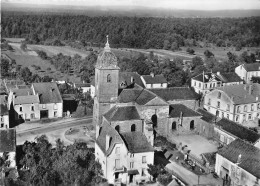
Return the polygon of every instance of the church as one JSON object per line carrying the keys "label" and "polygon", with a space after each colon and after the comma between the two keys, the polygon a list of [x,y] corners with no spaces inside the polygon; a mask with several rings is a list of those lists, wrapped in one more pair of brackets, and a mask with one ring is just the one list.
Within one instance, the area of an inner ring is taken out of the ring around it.
{"label": "church", "polygon": [[[120,73],[116,56],[112,52],[107,39],[107,42],[103,51],[99,54],[95,68],[95,91],[94,102],[93,121],[96,126],[96,134],[95,153],[96,159],[102,166],[104,177],[112,184],[128,184],[149,181],[151,178],[147,170],[149,164],[154,164],[154,135],[155,131],[161,135],[167,136],[169,128],[177,122],[171,122],[171,105],[178,104],[182,104],[185,111],[191,108],[196,109],[198,106],[198,95],[191,89],[187,87],[183,87],[147,89],[140,86],[133,85],[128,88],[120,89],[121,80]],[[179,131],[186,133],[195,132],[183,124],[183,128]],[[130,77],[132,85],[136,83],[133,77]],[[193,128],[196,128],[196,123],[192,122]],[[181,109],[179,112],[182,113]]]}

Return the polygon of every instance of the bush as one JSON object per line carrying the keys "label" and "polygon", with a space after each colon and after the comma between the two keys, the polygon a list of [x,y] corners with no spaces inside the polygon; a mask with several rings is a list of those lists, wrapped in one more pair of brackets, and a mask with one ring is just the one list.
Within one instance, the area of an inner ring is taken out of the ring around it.
{"label": "bush", "polygon": [[192,55],[194,55],[195,51],[193,49],[189,48],[187,48],[186,52]]}
{"label": "bush", "polygon": [[163,185],[165,186],[169,184],[173,179],[171,174],[170,173],[166,173],[164,174],[160,174],[158,177],[158,182]]}

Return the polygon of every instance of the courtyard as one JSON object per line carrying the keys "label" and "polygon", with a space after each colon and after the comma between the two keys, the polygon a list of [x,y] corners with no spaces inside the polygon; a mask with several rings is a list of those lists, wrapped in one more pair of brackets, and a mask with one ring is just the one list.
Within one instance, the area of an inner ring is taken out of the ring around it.
{"label": "courtyard", "polygon": [[168,137],[169,141],[174,142],[172,143],[178,144],[182,143],[182,147],[186,145],[188,150],[189,150],[191,151],[189,152],[197,157],[201,157],[199,156],[203,153],[216,152],[218,147],[217,143],[212,140],[209,140],[199,135],[192,134],[190,135],[170,136]]}

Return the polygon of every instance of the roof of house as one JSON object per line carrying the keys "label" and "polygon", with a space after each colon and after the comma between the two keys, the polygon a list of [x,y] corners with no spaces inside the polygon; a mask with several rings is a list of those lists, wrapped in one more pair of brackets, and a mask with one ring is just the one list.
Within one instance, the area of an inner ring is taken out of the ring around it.
{"label": "roof of house", "polygon": [[228,73],[221,73],[217,76],[222,80],[222,82],[226,83],[233,82],[239,82],[243,81],[235,72],[232,72]]}
{"label": "roof of house", "polygon": [[20,89],[16,88],[15,89],[11,89],[11,91],[12,91],[14,95],[19,96],[33,95],[33,92],[31,88]]}
{"label": "roof of house", "polygon": [[171,105],[170,106],[169,113],[169,117],[173,118],[180,117],[182,114],[182,117],[200,117],[201,115],[195,111],[189,108],[182,104],[173,104]]}
{"label": "roof of house", "polygon": [[199,99],[199,95],[192,89],[188,87],[173,87],[169,88],[153,89],[150,89],[150,91],[154,93],[166,101],[177,100],[195,100]]}
{"label": "roof of house", "polygon": [[248,64],[247,63],[243,64],[243,65],[247,72],[248,71],[260,71],[260,63],[250,63]]}
{"label": "roof of house", "polygon": [[14,98],[13,103],[14,105],[23,104],[39,103],[40,102],[39,97],[38,95],[29,95],[25,96],[18,96]]}
{"label": "roof of house", "polygon": [[86,87],[90,87],[91,84],[89,83],[75,83],[75,87],[77,88]]}
{"label": "roof of house", "polygon": [[144,88],[144,85],[141,79],[141,76],[136,72],[119,72],[119,84],[123,83],[121,82],[126,83],[126,85],[127,87],[132,85],[131,81],[132,77],[133,79],[134,84],[138,84],[140,86]]}
{"label": "roof of house", "polygon": [[237,139],[233,141],[228,145],[222,148],[217,153],[230,161],[234,163],[237,163],[238,159],[238,156],[241,155],[241,159],[239,164],[237,165],[253,175],[259,179],[260,179],[260,149],[252,145],[251,144],[240,139]]}
{"label": "roof of house", "polygon": [[135,106],[114,106],[107,112],[103,115],[108,121],[118,121],[135,120],[140,120],[141,118]]}
{"label": "roof of house", "polygon": [[[220,87],[216,88],[216,90],[220,90],[224,92],[231,98],[233,98],[233,102],[236,104],[245,104],[258,102],[258,101],[260,94],[260,84],[256,83],[252,83],[254,84],[239,84],[227,86]],[[251,93],[249,93],[250,91],[250,85],[251,87]]]}
{"label": "roof of house", "polygon": [[167,82],[166,78],[162,75],[161,74],[159,75],[153,75],[155,76],[149,75],[142,75],[143,78],[147,85],[148,84],[156,84],[167,83]]}
{"label": "roof of house", "polygon": [[0,152],[11,152],[16,151],[16,130],[14,129],[0,129]]}
{"label": "roof of house", "polygon": [[209,112],[208,112],[205,110],[200,108],[199,107],[196,111],[202,115],[201,119],[207,122],[211,123],[212,122],[216,122],[214,121],[218,118],[217,117]]}
{"label": "roof of house", "polygon": [[120,133],[126,145],[129,152],[132,153],[150,152],[153,152],[154,150],[150,143],[149,143],[147,139],[143,133],[138,131],[134,131],[136,132],[128,132]]}
{"label": "roof of house", "polygon": [[62,102],[62,98],[59,90],[56,83],[52,83],[48,82],[49,83],[33,83],[33,87],[35,91],[36,95],[38,92],[40,101],[41,104],[52,103],[60,103]]}
{"label": "roof of house", "polygon": [[127,103],[135,101],[139,95],[140,95],[143,90],[137,89],[123,89],[119,95],[118,97],[118,101],[121,103]]}
{"label": "roof of house", "polygon": [[[101,149],[104,153],[105,155],[109,155],[112,151],[115,144],[120,144],[124,143],[121,137],[117,131],[108,124],[107,123],[103,123],[103,125],[101,127],[99,135],[96,141],[96,142]],[[107,135],[111,137],[110,141],[110,145],[108,149],[106,151],[106,137]]]}
{"label": "roof of house", "polygon": [[[213,78],[217,81],[221,81],[221,80],[215,73],[209,72],[204,72],[206,73],[202,73],[192,78],[192,79],[202,82],[208,82]],[[204,79],[203,77],[204,74]]]}
{"label": "roof of house", "polygon": [[241,139],[245,140],[249,142],[254,143],[259,139],[260,139],[260,134],[257,133],[252,130],[249,129],[243,126],[225,118],[222,118],[220,121],[216,122],[216,125],[220,127],[227,132]]}
{"label": "roof of house", "polygon": [[156,97],[156,95],[152,92],[146,89],[143,89],[141,93],[139,95],[135,101],[136,103],[140,105],[144,105]]}

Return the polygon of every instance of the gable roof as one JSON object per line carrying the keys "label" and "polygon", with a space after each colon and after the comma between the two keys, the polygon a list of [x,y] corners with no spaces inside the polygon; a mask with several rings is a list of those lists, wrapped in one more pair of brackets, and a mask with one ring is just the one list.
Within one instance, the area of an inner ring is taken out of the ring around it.
{"label": "gable roof", "polygon": [[131,78],[133,78],[134,85],[135,84],[137,84],[143,88],[144,88],[144,85],[141,79],[141,76],[136,72],[119,72],[119,84],[123,83],[122,82],[126,83],[127,87],[128,87],[132,84],[131,82]]}
{"label": "gable roof", "polygon": [[[233,98],[233,102],[236,104],[245,104],[259,102],[258,99],[260,95],[260,84],[256,83],[252,83],[254,84],[239,84],[227,86],[219,87],[212,91],[219,90],[220,90],[224,92],[231,98]],[[250,95],[249,90],[251,85],[251,93]]]}
{"label": "gable roof", "polygon": [[231,82],[241,82],[243,81],[235,72],[232,72],[228,73],[221,73],[217,76],[222,80],[222,82],[226,83]]}
{"label": "gable roof", "polygon": [[142,105],[144,105],[156,97],[156,95],[152,92],[146,89],[143,89],[141,93],[139,95],[136,100],[135,100],[137,104]]}
{"label": "gable roof", "polygon": [[250,64],[245,63],[244,65],[243,63],[243,68],[244,66],[245,70],[249,72],[250,71],[260,71],[260,63],[248,63]]}
{"label": "gable roof", "polygon": [[238,124],[225,118],[222,118],[220,121],[216,122],[216,125],[220,127],[224,130],[233,135],[241,139],[245,140],[249,142],[254,143],[259,139],[260,139],[260,134],[257,133],[245,127],[240,124]]}
{"label": "gable roof", "polygon": [[197,100],[199,97],[199,95],[192,89],[188,87],[170,87],[170,88],[152,89],[149,90],[154,93],[166,101],[177,100]]}
{"label": "gable roof", "polygon": [[[100,130],[100,133],[96,141],[96,142],[100,148],[104,153],[105,155],[109,155],[112,151],[115,144],[120,144],[124,143],[121,137],[117,131],[108,124],[107,123],[103,123]],[[111,137],[111,140],[109,148],[106,151],[106,137],[107,135]],[[97,132],[99,132],[98,130]]]}
{"label": "gable roof", "polygon": [[0,129],[0,153],[5,152],[11,152],[16,151],[16,130],[14,129]]}
{"label": "gable roof", "polygon": [[17,96],[16,98],[16,95],[13,101],[14,105],[23,104],[39,103],[40,102],[39,97],[38,95],[29,95],[25,96]]}
{"label": "gable roof", "polygon": [[200,108],[199,107],[196,111],[202,115],[203,116],[199,119],[201,119],[209,123],[215,122],[215,120],[219,119],[214,115],[211,113],[206,111],[206,110]]}
{"label": "gable roof", "polygon": [[125,103],[134,102],[141,93],[144,90],[136,89],[123,89],[119,95],[118,97],[118,101],[121,103]]}
{"label": "gable roof", "polygon": [[124,141],[129,152],[132,153],[150,152],[153,152],[154,150],[150,143],[148,141],[144,134],[141,132],[137,131],[135,132],[128,132],[120,133]]}
{"label": "gable roof", "polygon": [[[211,82],[209,81],[213,78],[215,78],[216,81],[221,81],[221,79],[214,73],[208,72],[204,72],[206,73],[202,73],[192,78],[192,79],[202,82]],[[204,79],[203,77],[204,74]]]}
{"label": "gable roof", "polygon": [[33,92],[31,88],[20,89],[16,88],[11,90],[15,96],[22,96],[33,95]]}
{"label": "gable roof", "polygon": [[169,117],[173,118],[180,117],[182,114],[182,117],[197,117],[201,116],[200,114],[193,110],[189,108],[182,104],[174,104],[170,105],[169,113]]}
{"label": "gable roof", "polygon": [[153,75],[155,76],[149,75],[142,75],[143,78],[147,85],[148,84],[156,84],[167,83],[167,82],[166,78],[162,75],[161,74],[159,75]]}
{"label": "gable roof", "polygon": [[118,121],[135,120],[140,120],[141,118],[135,106],[114,106],[107,112],[103,115],[108,121]]}
{"label": "gable roof", "polygon": [[234,163],[237,163],[238,157],[241,153],[241,159],[239,164],[237,165],[253,175],[259,179],[260,179],[260,149],[240,139],[237,139],[233,141],[228,145],[220,149],[217,153],[230,161]]}
{"label": "gable roof", "polygon": [[35,94],[39,94],[40,103],[42,104],[51,103],[61,103],[62,101],[62,96],[61,98],[60,92],[58,88],[56,83],[51,83],[47,82],[49,83],[33,83],[33,89],[35,90]]}

